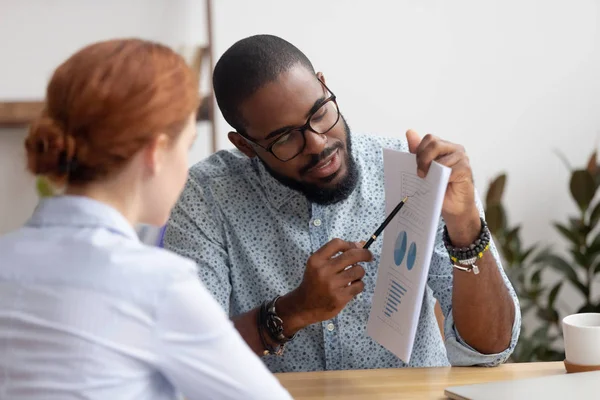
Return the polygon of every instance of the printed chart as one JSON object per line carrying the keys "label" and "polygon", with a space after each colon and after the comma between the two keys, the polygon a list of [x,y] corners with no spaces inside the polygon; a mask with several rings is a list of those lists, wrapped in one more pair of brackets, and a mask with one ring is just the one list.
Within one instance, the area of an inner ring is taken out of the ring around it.
{"label": "printed chart", "polygon": [[409,282],[399,275],[391,272],[387,274],[385,296],[382,311],[377,318],[390,329],[394,331],[399,335],[404,335],[407,333],[405,324],[401,323],[403,314],[410,312],[411,304],[412,289]]}
{"label": "printed chart", "polygon": [[398,312],[398,308],[402,302],[402,299],[407,292],[407,290],[391,276],[387,294],[387,299],[384,313],[387,317],[391,317],[394,312]]}
{"label": "printed chart", "polygon": [[407,196],[410,196],[402,210],[400,223],[405,224],[406,230],[413,232],[421,236],[424,234],[424,225],[427,219],[428,211],[430,207],[431,199],[429,195],[430,191],[430,184],[421,178],[413,174],[405,173],[401,173],[402,193]]}
{"label": "printed chart", "polygon": [[386,212],[390,212],[403,197],[408,196],[408,200],[395,218],[386,228],[384,234],[375,292],[367,326],[367,334],[405,362],[409,362],[420,317],[422,301],[426,286],[430,262],[434,247],[444,196],[450,173],[448,168],[433,162],[425,180],[417,175],[416,155],[384,149],[384,180],[386,196]]}
{"label": "printed chart", "polygon": [[415,242],[411,242],[408,246],[408,236],[407,232],[402,230],[399,233],[395,242],[393,259],[396,266],[401,266],[404,262],[404,265],[409,272],[414,267],[417,256],[417,246]]}

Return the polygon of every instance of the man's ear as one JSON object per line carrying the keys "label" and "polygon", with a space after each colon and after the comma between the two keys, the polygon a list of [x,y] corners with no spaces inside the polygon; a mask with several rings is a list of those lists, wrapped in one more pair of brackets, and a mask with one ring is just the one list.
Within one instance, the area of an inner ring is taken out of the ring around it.
{"label": "man's ear", "polygon": [[321,80],[325,85],[326,83],[325,78],[323,73],[321,72],[317,72],[316,75],[319,80]]}
{"label": "man's ear", "polygon": [[256,156],[256,153],[254,149],[246,139],[244,138],[237,132],[230,131],[228,134],[228,138],[232,144],[244,154],[251,158]]}

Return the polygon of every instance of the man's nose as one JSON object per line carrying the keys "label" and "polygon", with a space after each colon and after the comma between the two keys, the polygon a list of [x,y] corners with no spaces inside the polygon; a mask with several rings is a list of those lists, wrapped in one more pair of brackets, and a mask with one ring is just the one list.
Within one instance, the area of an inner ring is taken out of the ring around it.
{"label": "man's nose", "polygon": [[309,129],[304,132],[306,142],[305,147],[304,154],[321,154],[326,147],[328,139],[327,140],[327,135],[317,133]]}

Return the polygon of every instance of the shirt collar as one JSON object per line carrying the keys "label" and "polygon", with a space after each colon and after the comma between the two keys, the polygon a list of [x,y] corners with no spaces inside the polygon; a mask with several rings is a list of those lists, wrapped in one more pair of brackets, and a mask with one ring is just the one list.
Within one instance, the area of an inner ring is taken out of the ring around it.
{"label": "shirt collar", "polygon": [[304,196],[298,191],[290,188],[280,182],[275,178],[271,174],[265,167],[262,161],[257,157],[253,157],[251,161],[255,170],[258,171],[258,177],[265,191],[267,197],[269,201],[275,208],[279,209],[292,198],[300,196]]}
{"label": "shirt collar", "polygon": [[139,241],[137,234],[133,226],[126,220],[124,216],[115,209],[103,203],[86,197],[74,196],[57,196],[42,200],[36,209],[33,215],[27,223],[28,226],[34,226],[38,227],[49,226],[62,226],[94,228],[103,228],[131,239]]}

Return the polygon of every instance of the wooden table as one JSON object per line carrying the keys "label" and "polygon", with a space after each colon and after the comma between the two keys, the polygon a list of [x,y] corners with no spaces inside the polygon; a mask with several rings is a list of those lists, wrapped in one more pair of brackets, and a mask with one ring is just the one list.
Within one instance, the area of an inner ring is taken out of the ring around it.
{"label": "wooden table", "polygon": [[530,363],[508,364],[493,368],[471,367],[361,370],[288,373],[276,374],[277,378],[296,400],[333,399],[445,399],[444,389],[450,386],[454,386],[503,380],[512,380],[562,374],[566,373],[563,362],[553,362],[549,363]]}

